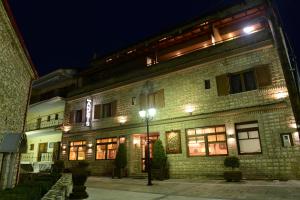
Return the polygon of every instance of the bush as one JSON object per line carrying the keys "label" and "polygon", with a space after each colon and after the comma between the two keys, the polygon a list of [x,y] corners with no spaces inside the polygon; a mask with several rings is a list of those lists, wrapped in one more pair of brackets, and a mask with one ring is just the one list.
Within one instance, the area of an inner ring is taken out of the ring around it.
{"label": "bush", "polygon": [[[117,154],[115,159],[114,164],[116,168],[116,172],[118,177],[120,178],[124,176],[124,169],[127,165],[127,154],[126,147],[124,143],[121,143],[118,148]],[[113,173],[114,175],[114,172]]]}
{"label": "bush", "polygon": [[64,162],[65,161],[60,160],[56,160],[58,161],[55,161],[52,167],[52,172],[57,173],[62,173],[63,172],[65,167]]}
{"label": "bush", "polygon": [[242,172],[240,171],[234,171],[235,168],[239,168],[240,164],[239,158],[235,156],[228,156],[230,157],[226,157],[224,161],[224,166],[232,168],[232,170],[230,171],[225,171],[224,174],[224,178],[225,180],[230,182],[231,181],[240,181],[242,178]]}
{"label": "bush", "polygon": [[154,144],[153,156],[152,163],[152,170],[153,176],[155,179],[162,180],[167,177],[168,171],[167,167],[166,169],[167,157],[164,148],[160,139],[158,139]]}
{"label": "bush", "polygon": [[239,158],[235,156],[228,156],[230,157],[226,157],[224,161],[224,166],[227,167],[231,167],[232,169],[237,168],[239,168],[240,165]]}

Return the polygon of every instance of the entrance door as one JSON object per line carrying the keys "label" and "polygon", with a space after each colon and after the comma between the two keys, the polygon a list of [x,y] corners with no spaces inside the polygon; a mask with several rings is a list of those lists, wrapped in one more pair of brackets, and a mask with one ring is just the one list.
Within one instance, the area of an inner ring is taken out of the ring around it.
{"label": "entrance door", "polygon": [[48,143],[39,143],[38,156],[38,161],[41,161],[41,157],[42,153],[47,153],[47,151]]}
{"label": "entrance door", "polygon": [[[147,168],[146,166],[148,165],[147,160],[148,152],[147,137],[145,136],[141,136],[141,142],[142,156],[141,160],[142,166],[142,172],[147,172]],[[149,137],[150,141],[150,160],[152,159],[153,151],[153,147],[155,142],[158,138],[158,135],[154,136],[151,136]]]}

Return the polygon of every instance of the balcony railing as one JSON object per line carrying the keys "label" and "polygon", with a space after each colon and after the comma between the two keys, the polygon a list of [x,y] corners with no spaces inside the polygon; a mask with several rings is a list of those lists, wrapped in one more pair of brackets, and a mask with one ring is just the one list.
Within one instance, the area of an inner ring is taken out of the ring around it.
{"label": "balcony railing", "polygon": [[52,162],[54,161],[53,157],[53,153],[51,152],[47,153],[41,153],[41,159],[39,162],[37,157],[36,156],[35,158],[33,153],[22,153],[21,156],[21,163],[26,163],[43,162]]}
{"label": "balcony railing", "polygon": [[[26,127],[26,131],[38,130],[39,129],[48,128],[57,126],[62,125],[63,121],[64,120],[60,118],[47,120],[48,116],[51,116],[55,114],[48,114],[50,115],[40,117],[30,121],[31,122],[27,122]],[[63,112],[59,113],[54,113],[59,115],[57,116],[63,116]]]}

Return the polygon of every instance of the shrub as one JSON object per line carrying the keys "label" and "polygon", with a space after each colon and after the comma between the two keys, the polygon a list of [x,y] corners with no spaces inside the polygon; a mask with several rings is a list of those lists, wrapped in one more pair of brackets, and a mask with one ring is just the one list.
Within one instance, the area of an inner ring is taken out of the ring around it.
{"label": "shrub", "polygon": [[52,167],[52,172],[57,173],[62,173],[63,172],[65,167],[64,162],[65,161],[60,160],[56,160],[58,161],[55,161]]}
{"label": "shrub", "polygon": [[153,156],[152,163],[152,168],[156,169],[160,169],[164,167],[165,167],[167,158],[164,148],[160,139],[158,139],[154,144]]}
{"label": "shrub", "polygon": [[118,148],[117,154],[114,163],[115,167],[113,173],[113,178],[116,173],[118,177],[119,178],[123,177],[125,173],[124,171],[127,164],[127,154],[126,147],[124,143],[121,143]]}
{"label": "shrub", "polygon": [[154,144],[153,156],[152,163],[152,173],[154,178],[160,180],[162,180],[168,176],[167,159],[167,157],[163,146],[161,140],[158,139]]}
{"label": "shrub", "polygon": [[240,164],[239,158],[235,156],[228,156],[230,157],[226,157],[224,161],[224,166],[232,168],[232,169],[233,170],[224,172],[224,179],[230,182],[231,181],[240,181],[242,178],[242,172],[240,171],[232,171],[236,168],[239,168]]}
{"label": "shrub", "polygon": [[235,156],[228,156],[230,157],[226,157],[224,161],[224,166],[227,167],[231,167],[232,169],[237,168],[239,168],[240,164],[239,158]]}

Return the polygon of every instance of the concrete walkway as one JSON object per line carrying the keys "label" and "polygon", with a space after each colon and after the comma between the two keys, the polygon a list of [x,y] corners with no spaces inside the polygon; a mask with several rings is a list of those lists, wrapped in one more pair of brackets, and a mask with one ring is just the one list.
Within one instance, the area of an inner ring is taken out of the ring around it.
{"label": "concrete walkway", "polygon": [[118,179],[113,179],[106,177],[89,177],[86,185],[89,196],[89,200],[150,200],[184,200],[182,199],[191,200],[230,200],[235,199],[268,200],[277,200],[281,199],[288,200],[300,200],[300,181],[293,180],[284,182],[276,181],[244,181],[240,183],[228,183],[222,180],[193,180],[173,179],[162,181],[153,181],[153,186],[146,186],[147,180],[145,179],[132,179],[128,178]]}

